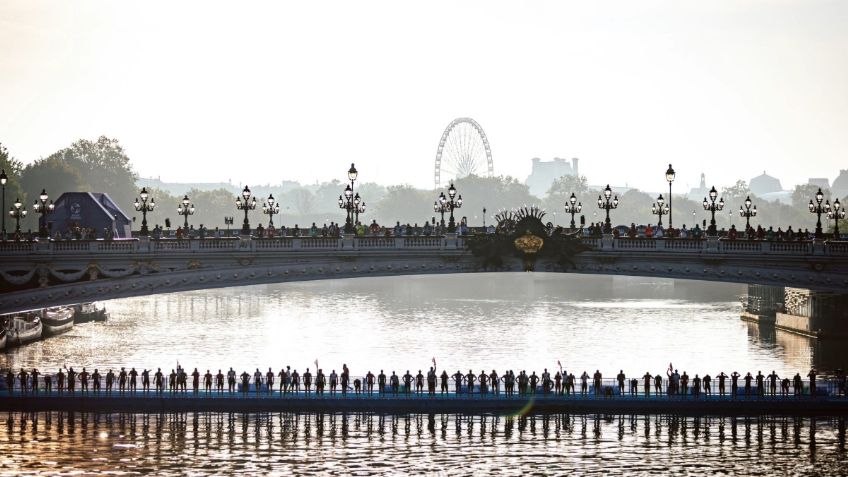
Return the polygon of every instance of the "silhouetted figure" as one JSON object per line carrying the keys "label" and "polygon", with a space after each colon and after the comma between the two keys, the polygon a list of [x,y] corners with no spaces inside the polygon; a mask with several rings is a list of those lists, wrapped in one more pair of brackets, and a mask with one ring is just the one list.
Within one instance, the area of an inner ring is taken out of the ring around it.
{"label": "silhouetted figure", "polygon": [[93,389],[94,393],[99,393],[101,389],[101,376],[98,369],[96,368],[92,374],[91,378],[92,378]]}
{"label": "silhouetted figure", "polygon": [[817,373],[816,371],[813,367],[808,374],[809,381],[810,397],[815,397],[816,393],[816,381]]}

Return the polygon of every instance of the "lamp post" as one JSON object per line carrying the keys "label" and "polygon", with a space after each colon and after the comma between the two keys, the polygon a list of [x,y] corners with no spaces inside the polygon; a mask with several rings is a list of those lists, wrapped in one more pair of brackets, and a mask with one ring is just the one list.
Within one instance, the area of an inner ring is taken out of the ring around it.
{"label": "lamp post", "polygon": [[756,217],[757,213],[757,209],[755,205],[752,208],[752,202],[749,195],[744,202],[744,210],[742,205],[739,211],[740,217],[746,218],[746,225],[745,232],[747,237],[750,228],[750,218]]}
{"label": "lamp post", "polygon": [[582,207],[582,203],[578,202],[576,197],[574,193],[572,193],[569,199],[565,202],[564,208],[564,212],[571,215],[570,227],[573,231],[576,227],[575,220],[575,214],[581,213]]}
{"label": "lamp post", "polygon": [[666,172],[666,179],[669,184],[668,211],[668,226],[670,230],[672,227],[672,182],[674,181],[676,174],[671,164],[670,163]]}
{"label": "lamp post", "polygon": [[717,232],[715,217],[715,212],[723,210],[724,204],[723,198],[721,198],[717,204],[715,200],[718,195],[714,185],[709,192],[709,203],[705,197],[702,204],[705,211],[711,211],[711,221],[708,230],[708,235],[716,236]]}
{"label": "lamp post", "polygon": [[[652,207],[652,214],[657,215],[658,217],[658,226],[661,227],[662,225],[662,216],[670,214],[670,205],[665,204],[665,199],[661,193],[657,198],[655,202]],[[669,228],[671,227],[670,220],[670,215],[669,217]]]}
{"label": "lamp post", "polygon": [[249,236],[251,232],[248,216],[248,212],[255,209],[257,205],[255,197],[251,197],[251,192],[248,186],[245,186],[242,192],[241,196],[237,196],[236,203],[237,210],[244,210],[244,219],[241,232],[242,236]]}
{"label": "lamp post", "polygon": [[355,214],[353,222],[354,226],[358,225],[359,221],[358,217],[360,213],[365,213],[365,202],[360,197],[358,193],[355,193],[353,201],[353,213]]}
{"label": "lamp post", "polygon": [[444,193],[440,193],[440,194],[436,201],[435,200],[433,208],[435,213],[439,213],[441,216],[440,222],[440,226],[443,230],[445,226],[444,214],[448,209],[448,205],[447,200]]}
{"label": "lamp post", "polygon": [[275,199],[272,194],[269,194],[269,197],[267,198],[267,202],[263,204],[262,210],[264,214],[269,216],[269,229],[273,227],[273,216],[280,213],[280,208],[279,204]]}
{"label": "lamp post", "polygon": [[136,211],[141,211],[143,216],[140,234],[143,237],[147,237],[149,234],[146,218],[146,213],[155,209],[155,201],[149,194],[145,187],[143,187],[140,192],[133,205]]}
{"label": "lamp post", "polygon": [[190,199],[186,194],[178,206],[178,215],[184,216],[184,230],[187,230],[189,226],[188,221],[188,216],[195,214],[195,208],[193,204],[190,204]]}
{"label": "lamp post", "polygon": [[[8,178],[4,169],[0,169],[0,186],[2,186],[2,208],[0,208],[0,212],[5,211],[5,189]],[[2,240],[6,240],[5,215],[6,214],[2,214]]]}
{"label": "lamp post", "polygon": [[358,195],[354,196],[354,185],[359,173],[352,162],[348,173],[348,179],[350,180],[350,184],[346,186],[342,196],[339,197],[338,203],[340,208],[346,210],[346,222],[344,230],[345,233],[353,233],[354,229],[353,221],[358,205],[354,204],[354,200],[359,198]]}
{"label": "lamp post", "polygon": [[15,234],[20,234],[20,219],[25,218],[27,214],[27,210],[23,205],[19,198],[13,203],[13,207],[9,211],[9,215],[16,220]]}
{"label": "lamp post", "polygon": [[456,227],[454,215],[454,210],[460,208],[461,208],[463,200],[461,194],[457,198],[457,190],[451,182],[448,192],[448,196],[446,204],[450,213],[448,227],[448,232],[452,233],[455,232]]}
{"label": "lamp post", "polygon": [[612,191],[608,183],[603,192],[603,199],[599,194],[598,201],[598,208],[605,210],[606,216],[604,226],[604,234],[611,234],[612,230],[610,218],[610,210],[617,208],[619,201],[616,194],[611,201]]}
{"label": "lamp post", "polygon": [[815,205],[812,199],[810,201],[808,207],[810,212],[817,215],[817,220],[815,232],[815,239],[823,239],[823,233],[821,223],[821,215],[828,212],[828,206],[822,204],[824,196],[820,187],[815,196]]}
{"label": "lamp post", "polygon": [[840,203],[837,198],[830,207],[827,214],[827,218],[835,221],[834,232],[834,239],[839,240],[840,236],[839,232],[838,221],[845,218],[846,216],[845,210],[842,208]]}
{"label": "lamp post", "polygon": [[35,200],[33,207],[36,213],[42,214],[39,220],[39,238],[49,238],[49,232],[46,219],[46,215],[56,209],[51,199],[48,204],[48,195],[45,189],[43,189],[37,200]]}

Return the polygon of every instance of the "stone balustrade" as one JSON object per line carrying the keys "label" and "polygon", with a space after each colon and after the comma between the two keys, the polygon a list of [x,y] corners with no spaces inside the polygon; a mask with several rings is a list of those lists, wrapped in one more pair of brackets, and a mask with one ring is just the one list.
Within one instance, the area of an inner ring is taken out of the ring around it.
{"label": "stone balustrade", "polygon": [[[231,252],[236,251],[245,252],[319,250],[453,250],[464,248],[464,241],[462,236],[408,236],[404,237],[357,237],[341,238],[319,237],[284,237],[253,239],[229,238],[139,240],[67,240],[39,242],[0,242],[0,254],[6,255],[39,254],[55,254],[63,256],[101,254],[147,254]],[[583,244],[595,251],[631,251],[641,253],[658,253],[697,252],[727,254],[760,254],[848,256],[848,242],[730,240],[710,238],[706,239],[670,239],[614,238],[607,236],[602,238],[582,238]]]}

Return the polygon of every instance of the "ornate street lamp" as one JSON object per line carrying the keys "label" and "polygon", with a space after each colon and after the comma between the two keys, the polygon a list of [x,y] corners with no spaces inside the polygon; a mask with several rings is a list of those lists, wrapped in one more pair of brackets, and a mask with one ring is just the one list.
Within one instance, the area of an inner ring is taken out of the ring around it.
{"label": "ornate street lamp", "polygon": [[457,198],[457,190],[451,182],[448,192],[448,197],[445,203],[446,203],[447,209],[450,213],[448,225],[448,232],[451,233],[455,232],[456,228],[455,220],[454,215],[454,210],[461,208],[463,200],[461,194]]}
{"label": "ornate street lamp", "polygon": [[573,192],[570,197],[566,202],[564,206],[564,212],[571,215],[570,229],[576,229],[574,216],[582,211],[582,203],[577,202],[577,198]]}
{"label": "ornate street lamp", "polygon": [[139,196],[133,204],[136,211],[141,211],[143,217],[140,231],[140,235],[144,237],[148,237],[149,233],[146,218],[146,213],[155,209],[155,201],[149,194],[145,187],[143,187],[140,192]]}
{"label": "ornate street lamp", "polygon": [[672,182],[674,181],[676,174],[671,164],[670,163],[666,172],[666,179],[669,184],[668,210],[668,225],[671,230],[672,226]]}
{"label": "ornate street lamp", "polygon": [[[5,189],[8,178],[4,169],[0,169],[0,186],[2,186],[2,207],[0,207],[0,211],[5,211]],[[2,215],[2,240],[6,240],[5,215]]]}
{"label": "ornate street lamp", "polygon": [[39,238],[49,238],[49,232],[46,219],[46,215],[56,209],[51,199],[48,204],[48,195],[45,189],[43,189],[37,200],[35,200],[33,207],[35,212],[41,214],[39,221]]}
{"label": "ornate street lamp", "polygon": [[752,208],[752,202],[749,195],[744,202],[744,210],[742,205],[739,211],[740,217],[746,218],[746,226],[745,231],[747,236],[748,229],[750,231],[750,218],[757,216],[757,209],[755,204]]}
{"label": "ornate street lamp", "polygon": [[364,213],[366,209],[366,205],[364,201],[360,197],[357,192],[354,197],[354,212],[355,214],[354,225],[359,224],[359,217],[358,219],[360,213]]}
{"label": "ornate street lamp", "polygon": [[338,204],[340,209],[346,210],[346,222],[344,232],[349,234],[354,232],[354,220],[358,221],[358,214],[365,211],[364,203],[358,194],[354,194],[354,183],[358,176],[358,172],[353,162],[348,172],[348,177],[350,184],[346,186],[342,196],[339,196]]}
{"label": "ornate street lamp", "polygon": [[835,221],[834,232],[834,239],[839,240],[840,236],[839,232],[838,221],[845,218],[846,216],[845,210],[842,208],[840,203],[837,198],[830,207],[827,213],[827,218]]}
{"label": "ornate street lamp", "polygon": [[[658,226],[661,227],[662,225],[662,216],[670,214],[670,205],[665,204],[665,199],[661,193],[656,200],[652,207],[652,214],[657,215],[658,217]],[[670,215],[669,217],[669,227],[671,227],[670,222]]]}
{"label": "ornate street lamp", "polygon": [[822,203],[824,196],[820,187],[815,196],[815,205],[812,199],[810,201],[808,207],[809,211],[817,215],[817,220],[815,232],[815,239],[823,239],[823,233],[821,223],[821,215],[828,212],[829,204],[822,205]]}
{"label": "ornate street lamp", "polygon": [[251,197],[251,192],[248,186],[246,186],[242,192],[241,196],[237,196],[236,203],[237,210],[244,210],[244,219],[241,234],[244,236],[249,236],[251,232],[248,216],[248,212],[255,209],[257,205],[255,197]]}
{"label": "ornate street lamp", "polygon": [[443,230],[445,226],[444,214],[448,211],[448,203],[446,198],[443,192],[442,192],[434,203],[433,209],[435,213],[439,213],[441,216],[440,225]]}
{"label": "ornate street lamp", "polygon": [[184,230],[187,230],[189,226],[188,221],[188,216],[194,215],[195,211],[195,206],[189,202],[190,200],[186,194],[178,206],[178,215],[184,216]]}
{"label": "ornate street lamp", "polygon": [[715,212],[723,210],[724,204],[723,198],[721,198],[717,204],[715,200],[718,195],[714,185],[709,192],[709,203],[705,197],[702,204],[705,211],[711,211],[711,221],[708,230],[708,235],[716,236],[717,230],[715,219]]}
{"label": "ornate street lamp", "polygon": [[269,216],[269,229],[273,227],[273,216],[280,213],[280,208],[279,204],[275,199],[270,193],[266,203],[263,203],[262,210],[264,214]]}
{"label": "ornate street lamp", "polygon": [[598,207],[606,211],[606,216],[604,226],[604,234],[611,234],[612,230],[610,218],[610,210],[617,208],[619,201],[616,194],[611,201],[612,191],[608,183],[606,187],[603,191],[603,199],[599,194],[598,201]]}
{"label": "ornate street lamp", "polygon": [[16,220],[16,224],[15,233],[18,234],[20,233],[20,219],[26,217],[27,213],[26,209],[23,205],[19,198],[13,203],[13,207],[9,211],[9,215]]}

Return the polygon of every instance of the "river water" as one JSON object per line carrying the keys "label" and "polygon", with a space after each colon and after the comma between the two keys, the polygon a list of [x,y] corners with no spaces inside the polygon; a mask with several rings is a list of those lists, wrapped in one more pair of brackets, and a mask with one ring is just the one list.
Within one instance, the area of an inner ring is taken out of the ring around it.
{"label": "river water", "polygon": [[[805,373],[814,365],[826,374],[848,361],[845,343],[819,342],[741,322],[739,296],[745,294],[745,286],[622,277],[523,273],[369,278],[234,288],[106,301],[111,316],[107,322],[80,324],[68,333],[0,354],[0,367],[37,367],[51,373],[64,366],[106,369],[124,367],[172,369],[178,363],[190,369],[278,370],[282,366],[314,371],[316,359],[325,372],[347,364],[353,373],[427,370],[435,358],[438,369],[557,370],[557,361],[576,375],[598,369],[611,378],[622,368],[627,375],[662,374],[670,362],[691,374],[774,371],[783,376]],[[415,473],[427,471],[466,474],[496,469],[505,473],[624,470],[701,472],[718,471],[752,474],[834,472],[844,456],[844,421],[772,418],[750,420],[655,417],[507,417],[322,415],[112,415],[12,414],[0,429],[1,472],[12,474],[119,470],[181,474],[243,471],[269,473]]]}

